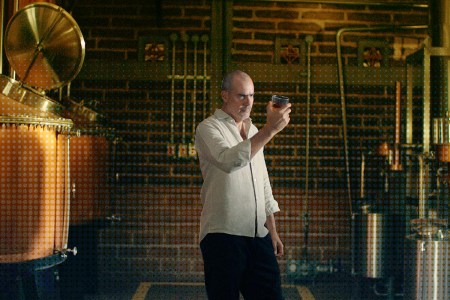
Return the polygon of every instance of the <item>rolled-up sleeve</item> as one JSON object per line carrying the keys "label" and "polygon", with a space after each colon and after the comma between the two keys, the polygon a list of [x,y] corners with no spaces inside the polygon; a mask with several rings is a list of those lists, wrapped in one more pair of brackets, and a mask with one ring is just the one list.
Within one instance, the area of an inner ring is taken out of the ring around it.
{"label": "rolled-up sleeve", "polygon": [[267,169],[264,161],[264,166],[263,170],[264,174],[264,189],[265,205],[266,215],[268,216],[272,214],[280,211],[280,209],[277,201],[274,199],[271,185],[268,174]]}

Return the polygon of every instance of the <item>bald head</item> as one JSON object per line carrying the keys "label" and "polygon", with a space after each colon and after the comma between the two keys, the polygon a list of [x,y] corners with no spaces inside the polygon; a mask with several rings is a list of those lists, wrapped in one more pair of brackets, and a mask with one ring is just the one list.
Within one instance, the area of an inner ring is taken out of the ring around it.
{"label": "bald head", "polygon": [[235,78],[237,80],[251,80],[251,77],[246,73],[242,71],[238,70],[234,70],[226,74],[222,82],[222,91],[227,91],[232,89],[234,82]]}
{"label": "bald head", "polygon": [[221,94],[223,102],[222,103],[222,110],[226,113],[233,117],[236,122],[239,123],[249,118],[254,100],[254,85],[252,79],[247,73],[237,70],[226,74],[223,80]]}

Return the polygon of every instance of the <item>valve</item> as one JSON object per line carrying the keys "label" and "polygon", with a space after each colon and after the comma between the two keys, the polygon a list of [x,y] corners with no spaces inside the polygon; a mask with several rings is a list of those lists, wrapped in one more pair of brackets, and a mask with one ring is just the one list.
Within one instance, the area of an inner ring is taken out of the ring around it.
{"label": "valve", "polygon": [[73,247],[73,249],[65,248],[58,251],[57,252],[61,254],[62,257],[67,258],[68,253],[73,253],[74,256],[76,256],[78,252],[78,251],[77,247]]}

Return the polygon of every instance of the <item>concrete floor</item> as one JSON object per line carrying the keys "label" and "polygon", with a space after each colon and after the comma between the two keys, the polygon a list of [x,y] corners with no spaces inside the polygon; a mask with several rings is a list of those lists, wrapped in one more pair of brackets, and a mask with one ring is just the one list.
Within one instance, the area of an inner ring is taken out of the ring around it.
{"label": "concrete floor", "polygon": [[[163,300],[194,300],[207,299],[204,286],[203,285],[186,283],[142,283],[133,291],[130,290],[126,291],[109,292],[96,295],[85,296],[83,300]],[[283,295],[285,300],[312,300],[317,298],[307,297],[312,295],[306,286],[285,286],[283,289]],[[303,298],[299,295],[304,294]]]}
{"label": "concrete floor", "polygon": [[[325,278],[319,278],[313,282],[289,283],[283,285],[283,295],[285,300],[376,300],[388,299],[387,296],[374,295],[373,288],[376,281],[372,280],[364,280],[358,285],[356,279],[344,274],[334,276],[329,276]],[[102,291],[95,295],[84,296],[84,300],[190,300],[207,299],[203,283],[181,283],[141,282],[129,287],[120,287],[114,284],[108,291]],[[394,299],[399,300],[404,299],[400,296],[395,296]],[[379,292],[383,293],[383,285],[380,285]],[[358,289],[360,286],[364,287]]]}

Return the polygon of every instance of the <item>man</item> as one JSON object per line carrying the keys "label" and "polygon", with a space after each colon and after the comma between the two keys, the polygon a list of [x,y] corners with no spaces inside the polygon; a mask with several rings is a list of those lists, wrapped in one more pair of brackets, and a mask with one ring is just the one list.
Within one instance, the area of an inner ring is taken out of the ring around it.
{"label": "man", "polygon": [[267,122],[259,131],[251,122],[250,115],[254,100],[254,85],[249,75],[238,70],[228,73],[223,79],[221,96],[223,101],[222,108],[217,110],[214,114],[199,124],[196,131],[195,146],[198,154],[204,182],[201,193],[203,208],[200,223],[200,247],[203,254],[206,291],[210,300],[230,300],[239,299],[239,291],[247,299],[282,299],[280,274],[276,256],[283,255],[283,245],[277,233],[274,215],[280,209],[273,197],[263,153],[263,147],[289,123],[290,103],[276,109],[270,100],[267,106]]}

